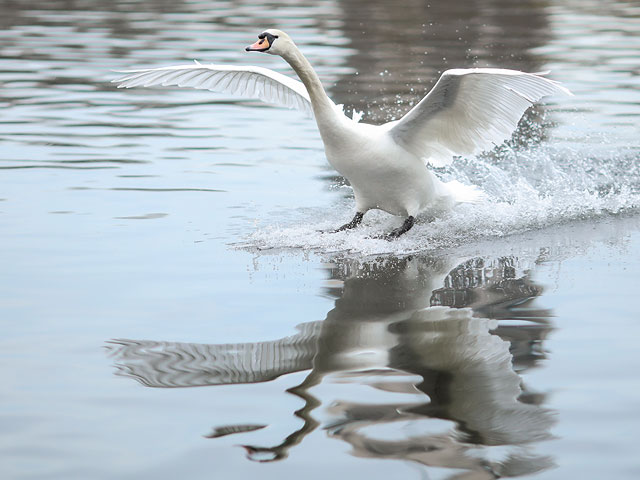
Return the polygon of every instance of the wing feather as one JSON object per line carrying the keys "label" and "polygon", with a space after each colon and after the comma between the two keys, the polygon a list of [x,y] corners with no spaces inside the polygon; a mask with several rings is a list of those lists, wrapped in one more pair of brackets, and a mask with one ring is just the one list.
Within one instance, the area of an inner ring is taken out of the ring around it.
{"label": "wing feather", "polygon": [[239,95],[249,98],[256,98],[266,102],[300,110],[312,116],[311,104],[307,90],[302,83],[279,73],[262,67],[252,66],[205,65],[197,63],[193,65],[183,65],[146,69],[125,71],[126,76],[112,81],[118,84],[118,88],[130,88],[140,86],[149,87],[154,85],[189,87]]}
{"label": "wing feather", "polygon": [[389,133],[395,141],[407,150],[435,166],[443,166],[451,162],[453,156],[474,154],[492,148],[510,138],[524,112],[534,103],[548,95],[561,92],[571,95],[569,91],[558,83],[535,74],[503,69],[477,68],[473,69],[457,69],[445,71],[431,91],[410,111],[400,120],[390,124]]}

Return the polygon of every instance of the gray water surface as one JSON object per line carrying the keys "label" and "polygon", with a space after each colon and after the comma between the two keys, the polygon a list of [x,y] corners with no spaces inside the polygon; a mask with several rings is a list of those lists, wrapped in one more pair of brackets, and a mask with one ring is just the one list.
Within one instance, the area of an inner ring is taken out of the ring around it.
{"label": "gray water surface", "polygon": [[[640,4],[636,2],[555,1],[376,2],[28,1],[0,1],[0,305],[2,385],[0,389],[0,477],[11,479],[335,478],[440,478],[633,479],[640,475],[636,443],[640,422],[637,289],[640,266]],[[446,68],[486,66],[546,71],[576,95],[552,97],[529,111],[509,144],[476,158],[459,159],[438,175],[481,186],[488,200],[435,220],[420,218],[415,228],[395,243],[371,238],[402,221],[382,213],[369,213],[362,229],[336,234],[318,232],[345,223],[354,213],[351,189],[328,165],[313,121],[296,112],[208,92],[171,88],[117,90],[110,82],[122,69],[200,62],[261,65],[293,76],[282,59],[243,51],[267,27],[286,29],[314,65],[332,99],[376,124],[399,117],[418,101]]]}

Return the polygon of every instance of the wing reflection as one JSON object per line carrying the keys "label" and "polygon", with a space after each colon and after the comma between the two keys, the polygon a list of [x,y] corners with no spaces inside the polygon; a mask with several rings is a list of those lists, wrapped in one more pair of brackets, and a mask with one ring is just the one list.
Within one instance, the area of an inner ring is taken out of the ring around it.
{"label": "wing reflection", "polygon": [[322,322],[309,322],[298,327],[300,331],[298,334],[275,341],[241,344],[225,344],[221,345],[117,339],[109,342],[111,351],[117,360],[118,374],[136,379],[145,386],[169,388],[254,383],[272,380],[284,374],[310,369],[316,352],[316,340]]}
{"label": "wing reflection", "polygon": [[[324,321],[302,323],[297,334],[274,341],[220,345],[128,340],[114,340],[109,344],[119,375],[132,378],[147,386],[169,388],[266,382],[288,373],[310,370],[302,383],[286,391],[303,399],[303,407],[294,413],[304,424],[274,446],[243,445],[250,460],[271,461],[286,458],[291,449],[321,425],[311,413],[323,403],[333,419],[322,426],[330,436],[350,443],[356,456],[413,460],[425,465],[467,470],[468,475],[455,478],[492,478],[530,473],[552,466],[551,458],[531,453],[531,444],[548,438],[553,421],[551,412],[541,406],[545,396],[527,391],[515,369],[523,370],[535,364],[543,356],[541,344],[550,328],[548,311],[535,307],[535,299],[543,292],[519,266],[517,258],[477,259],[450,263],[441,259],[417,257],[364,262],[341,260],[331,267],[331,279],[342,281],[343,289],[329,291],[339,297]],[[316,398],[310,390],[328,377],[334,382],[365,384],[394,398],[406,395],[407,401],[393,403],[347,402]],[[370,430],[420,425],[418,435],[403,435],[398,439],[374,435]],[[503,460],[488,461],[488,448],[496,446],[507,447]],[[227,434],[251,432],[253,427],[218,427]]]}

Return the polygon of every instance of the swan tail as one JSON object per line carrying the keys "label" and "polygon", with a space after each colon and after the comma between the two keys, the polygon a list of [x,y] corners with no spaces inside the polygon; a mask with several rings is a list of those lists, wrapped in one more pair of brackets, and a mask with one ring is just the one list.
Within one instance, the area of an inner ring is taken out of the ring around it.
{"label": "swan tail", "polygon": [[476,186],[472,185],[466,185],[455,180],[445,183],[445,184],[453,200],[457,203],[468,203],[475,204],[480,203],[487,198],[486,194]]}

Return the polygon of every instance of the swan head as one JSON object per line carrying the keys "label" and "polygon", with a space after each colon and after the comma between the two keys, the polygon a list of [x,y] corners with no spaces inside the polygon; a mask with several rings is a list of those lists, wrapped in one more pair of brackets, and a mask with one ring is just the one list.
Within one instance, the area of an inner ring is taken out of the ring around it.
{"label": "swan head", "polygon": [[258,35],[258,40],[253,44],[245,48],[246,51],[253,51],[266,53],[283,56],[294,44],[290,37],[283,31],[275,29],[268,29]]}

